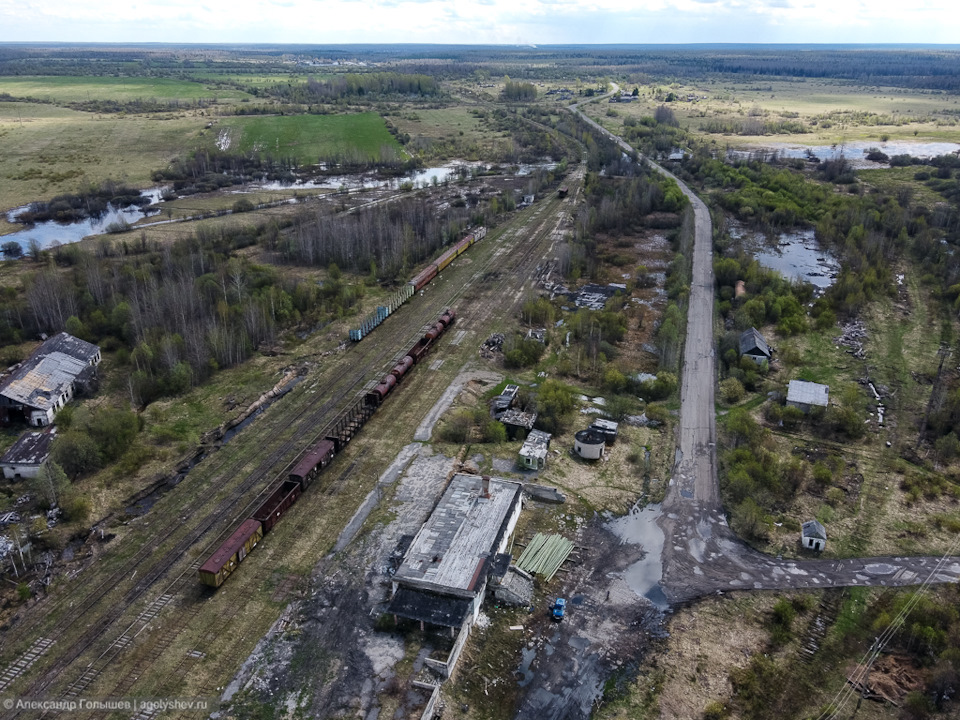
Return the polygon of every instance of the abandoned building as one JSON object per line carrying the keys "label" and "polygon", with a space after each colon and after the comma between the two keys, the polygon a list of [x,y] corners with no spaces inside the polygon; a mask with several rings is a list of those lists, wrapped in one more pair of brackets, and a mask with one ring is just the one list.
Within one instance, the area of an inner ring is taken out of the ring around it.
{"label": "abandoned building", "polygon": [[826,537],[825,527],[818,521],[814,519],[803,523],[801,534],[801,543],[804,548],[817,551],[821,551],[825,549]]}
{"label": "abandoned building", "polygon": [[48,459],[56,430],[51,428],[46,431],[29,431],[24,433],[7,451],[0,459],[0,466],[6,479],[13,480],[36,477],[39,473],[41,467]]}
{"label": "abandoned building", "polygon": [[801,409],[805,414],[815,407],[827,407],[828,401],[829,386],[816,383],[798,380],[791,380],[789,384],[786,405]]}
{"label": "abandoned building", "polygon": [[758,365],[762,365],[765,362],[769,362],[772,356],[770,349],[764,338],[755,328],[751,328],[743,332],[740,337],[739,345],[741,357],[746,357],[752,360]]}
{"label": "abandoned building", "polygon": [[546,460],[552,435],[543,431],[532,429],[529,433],[522,446],[519,451],[518,460],[518,464],[523,468],[533,470],[540,470],[544,468],[546,464]]}
{"label": "abandoned building", "polygon": [[470,625],[476,619],[483,601],[490,575],[504,575],[510,563],[510,555],[505,553],[522,508],[522,484],[501,479],[456,473],[428,520],[413,539],[401,565],[393,577],[393,595],[386,612],[393,615],[452,630]]}
{"label": "abandoned building", "polygon": [[525,437],[533,428],[537,418],[537,413],[533,412],[524,412],[517,409],[509,409],[502,413],[498,419],[506,428],[508,436],[511,440],[516,439],[521,436]]}
{"label": "abandoned building", "polygon": [[603,457],[606,444],[606,436],[601,432],[592,428],[588,428],[575,433],[574,452],[582,458],[590,460],[597,460]]}
{"label": "abandoned building", "polygon": [[51,424],[57,412],[77,394],[85,394],[97,390],[97,376],[96,369],[101,359],[99,347],[63,332],[46,340],[25,361],[0,383],[0,407],[6,419],[16,419],[19,414],[30,425],[39,427]]}
{"label": "abandoned building", "polygon": [[494,420],[500,420],[501,416],[508,410],[515,405],[520,386],[508,383],[499,396],[494,397],[491,403],[491,414]]}
{"label": "abandoned building", "polygon": [[615,421],[599,418],[594,420],[589,429],[594,430],[600,433],[604,436],[605,444],[609,446],[614,444],[617,438],[619,424]]}

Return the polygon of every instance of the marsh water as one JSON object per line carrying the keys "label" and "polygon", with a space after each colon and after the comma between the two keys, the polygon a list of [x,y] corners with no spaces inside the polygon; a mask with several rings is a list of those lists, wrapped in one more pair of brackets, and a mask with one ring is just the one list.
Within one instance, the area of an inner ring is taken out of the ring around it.
{"label": "marsh water", "polygon": [[739,226],[731,224],[730,233],[732,237],[743,240],[747,249],[762,266],[777,271],[788,279],[809,282],[822,291],[832,285],[840,271],[840,263],[832,254],[822,248],[817,240],[813,229],[795,230],[781,233],[773,238],[766,238],[760,234],[750,232]]}

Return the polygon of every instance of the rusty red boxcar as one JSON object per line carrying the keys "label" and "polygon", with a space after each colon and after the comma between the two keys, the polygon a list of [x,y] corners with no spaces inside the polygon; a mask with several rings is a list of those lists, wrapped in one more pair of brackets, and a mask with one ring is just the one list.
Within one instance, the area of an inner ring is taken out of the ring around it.
{"label": "rusty red boxcar", "polygon": [[317,475],[334,457],[335,447],[333,442],[323,439],[310,448],[289,474],[289,479],[301,483],[302,490],[306,490]]}
{"label": "rusty red boxcar", "polygon": [[261,523],[254,519],[247,519],[240,526],[210,557],[201,567],[199,571],[200,580],[205,584],[217,588],[222,584],[263,537],[263,533]]}
{"label": "rusty red boxcar", "polygon": [[280,518],[299,497],[302,491],[301,485],[298,481],[285,480],[252,515],[253,519],[260,521],[262,525],[263,534],[268,534]]}

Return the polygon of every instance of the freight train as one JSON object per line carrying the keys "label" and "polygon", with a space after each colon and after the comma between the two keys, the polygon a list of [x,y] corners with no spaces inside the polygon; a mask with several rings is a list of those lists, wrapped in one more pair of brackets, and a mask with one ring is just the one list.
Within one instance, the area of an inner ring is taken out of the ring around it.
{"label": "freight train", "polygon": [[367,421],[414,366],[422,360],[447,328],[456,321],[456,313],[448,308],[379,383],[333,421],[324,437],[308,449],[298,461],[288,475],[269,496],[199,568],[199,579],[203,584],[216,588],[220,587],[244,559],[273,527],[309,486]]}
{"label": "freight train", "polygon": [[361,322],[360,326],[349,331],[350,340],[359,342],[382,323],[385,319],[425,286],[441,272],[457,257],[465,252],[471,245],[484,239],[486,235],[486,228],[482,226],[472,231],[448,250],[395,293],[391,299],[385,305],[379,306]]}

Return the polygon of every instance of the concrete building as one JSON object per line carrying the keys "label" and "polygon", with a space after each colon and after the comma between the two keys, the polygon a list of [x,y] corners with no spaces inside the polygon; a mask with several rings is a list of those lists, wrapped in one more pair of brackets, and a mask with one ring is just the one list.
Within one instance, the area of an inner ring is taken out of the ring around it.
{"label": "concrete building", "polygon": [[811,382],[796,380],[790,380],[786,402],[788,406],[796,407],[806,413],[814,407],[827,407],[828,401],[829,386]]}
{"label": "concrete building", "polygon": [[747,357],[754,361],[757,365],[761,365],[771,359],[772,355],[768,345],[763,337],[755,328],[752,327],[741,334],[739,344],[741,357]]}
{"label": "concrete building", "polygon": [[46,340],[13,372],[0,382],[0,406],[8,417],[22,414],[23,419],[30,425],[39,427],[51,424],[57,412],[78,393],[95,390],[97,381],[96,369],[101,359],[99,347],[65,333],[61,333]]}
{"label": "concrete building", "polygon": [[606,440],[605,435],[601,432],[592,428],[588,428],[580,431],[575,434],[575,439],[574,450],[576,454],[585,459],[592,460],[597,460],[603,457],[606,444]]}
{"label": "concrete building", "polygon": [[386,612],[426,624],[454,629],[470,626],[479,613],[491,574],[505,574],[511,558],[505,553],[522,508],[522,484],[501,479],[464,474],[456,474],[429,518],[413,539],[401,565],[393,577],[393,595]]}
{"label": "concrete building", "polygon": [[801,543],[804,548],[817,551],[821,551],[825,549],[826,537],[825,527],[815,519],[806,522],[802,524],[801,539]]}
{"label": "concrete building", "polygon": [[47,431],[36,431],[24,433],[0,459],[0,466],[6,479],[13,480],[36,477],[49,456],[52,443],[55,433],[55,428]]}
{"label": "concrete building", "polygon": [[525,469],[537,470],[544,469],[551,438],[551,434],[535,429],[530,431],[521,448],[519,451],[518,464]]}

